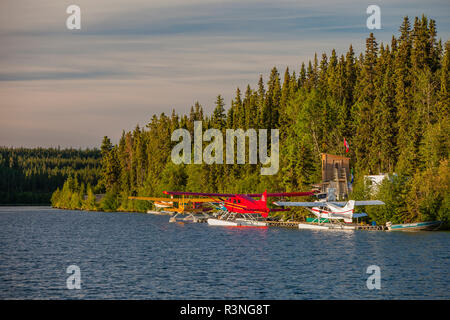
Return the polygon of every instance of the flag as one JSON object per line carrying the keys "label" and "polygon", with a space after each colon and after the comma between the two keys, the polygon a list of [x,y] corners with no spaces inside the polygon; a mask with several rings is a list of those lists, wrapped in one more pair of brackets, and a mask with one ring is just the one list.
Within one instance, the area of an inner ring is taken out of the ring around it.
{"label": "flag", "polygon": [[349,151],[349,145],[345,138],[344,139],[344,145],[346,149],[346,151],[344,152],[348,153]]}

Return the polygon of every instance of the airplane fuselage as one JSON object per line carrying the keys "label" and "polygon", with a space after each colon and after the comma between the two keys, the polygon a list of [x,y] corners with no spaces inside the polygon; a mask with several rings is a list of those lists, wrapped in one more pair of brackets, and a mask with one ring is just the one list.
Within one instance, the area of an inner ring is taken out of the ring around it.
{"label": "airplane fuselage", "polygon": [[[333,206],[330,204],[327,206],[331,209],[330,210],[326,210],[320,207],[316,207],[308,208],[307,209],[319,218],[331,219],[342,220],[347,223],[351,223],[352,221],[353,209],[344,209],[340,207]],[[337,208],[332,208],[335,207]]]}
{"label": "airplane fuselage", "polygon": [[260,214],[264,217],[267,217],[269,210],[267,206],[266,201],[262,200],[255,200],[249,197],[242,195],[237,195],[235,196],[226,198],[223,202],[224,202],[224,207],[230,212],[246,214]]}

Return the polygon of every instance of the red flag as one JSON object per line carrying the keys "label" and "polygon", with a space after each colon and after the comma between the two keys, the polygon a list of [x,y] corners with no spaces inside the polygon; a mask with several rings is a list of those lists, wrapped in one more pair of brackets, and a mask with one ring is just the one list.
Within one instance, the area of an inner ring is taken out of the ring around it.
{"label": "red flag", "polygon": [[349,145],[345,138],[344,139],[344,145],[346,148],[346,153],[350,152],[349,151]]}

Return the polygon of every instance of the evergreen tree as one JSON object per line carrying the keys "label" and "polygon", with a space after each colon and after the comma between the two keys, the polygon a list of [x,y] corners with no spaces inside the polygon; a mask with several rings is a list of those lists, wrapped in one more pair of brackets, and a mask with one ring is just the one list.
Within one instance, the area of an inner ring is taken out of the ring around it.
{"label": "evergreen tree", "polygon": [[356,89],[358,98],[355,105],[355,123],[356,127],[355,131],[355,135],[352,141],[355,148],[356,161],[359,168],[368,168],[370,172],[375,168],[369,168],[369,158],[366,155],[370,154],[370,148],[372,141],[372,135],[374,123],[374,113],[372,108],[376,95],[376,67],[377,61],[378,45],[372,32],[366,42],[366,52],[362,69]]}
{"label": "evergreen tree", "polygon": [[220,129],[224,128],[226,122],[225,109],[224,101],[221,95],[218,95],[216,100],[215,107],[212,117],[212,124],[214,128]]}

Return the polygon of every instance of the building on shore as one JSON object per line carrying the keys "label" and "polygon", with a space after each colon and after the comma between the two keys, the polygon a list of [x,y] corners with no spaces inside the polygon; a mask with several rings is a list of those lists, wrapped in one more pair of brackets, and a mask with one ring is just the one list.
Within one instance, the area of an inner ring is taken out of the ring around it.
{"label": "building on shore", "polygon": [[322,153],[322,182],[320,185],[320,192],[328,192],[328,188],[334,191],[337,198],[337,200],[343,200],[348,198],[349,189],[349,185],[351,180],[350,163],[350,158],[342,156]]}

